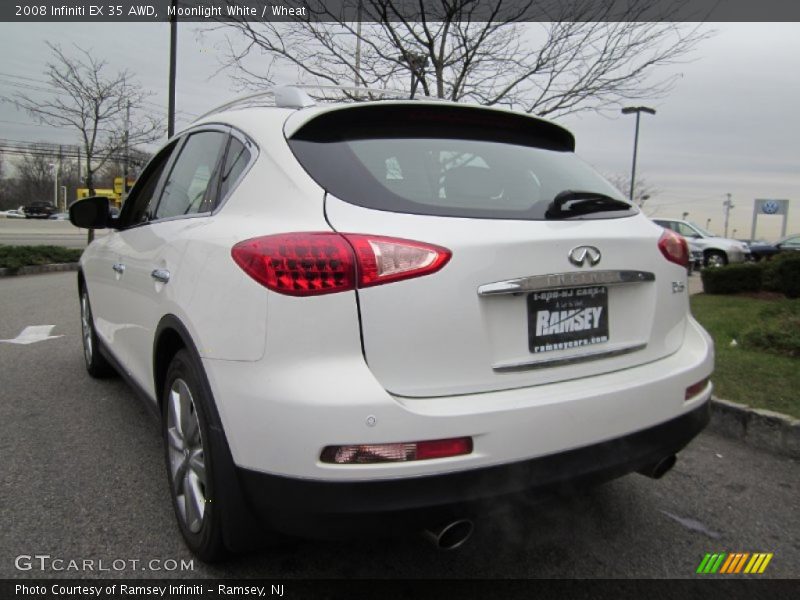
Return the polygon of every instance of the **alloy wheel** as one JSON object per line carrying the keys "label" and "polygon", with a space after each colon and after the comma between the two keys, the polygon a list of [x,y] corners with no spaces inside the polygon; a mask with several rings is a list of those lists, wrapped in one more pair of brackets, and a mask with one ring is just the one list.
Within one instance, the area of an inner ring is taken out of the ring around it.
{"label": "alloy wheel", "polygon": [[190,532],[197,533],[202,528],[206,503],[206,473],[203,444],[197,412],[191,390],[183,379],[177,377],[173,382],[168,396],[167,423],[168,451],[171,483],[181,519]]}

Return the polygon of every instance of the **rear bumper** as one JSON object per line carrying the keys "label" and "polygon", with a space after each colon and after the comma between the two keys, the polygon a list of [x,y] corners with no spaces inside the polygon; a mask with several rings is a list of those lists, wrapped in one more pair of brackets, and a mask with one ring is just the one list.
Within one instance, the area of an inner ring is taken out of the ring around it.
{"label": "rear bumper", "polygon": [[316,536],[352,534],[377,528],[402,530],[411,526],[422,527],[453,517],[473,516],[485,510],[487,501],[493,498],[521,493],[542,499],[554,493],[570,492],[577,488],[611,479],[640,469],[682,449],[705,427],[709,419],[709,402],[705,401],[692,410],[664,423],[615,439],[551,455],[509,464],[429,476],[370,481],[327,481],[298,479],[266,474],[246,469],[238,469],[239,478],[250,506],[268,527],[287,533]]}

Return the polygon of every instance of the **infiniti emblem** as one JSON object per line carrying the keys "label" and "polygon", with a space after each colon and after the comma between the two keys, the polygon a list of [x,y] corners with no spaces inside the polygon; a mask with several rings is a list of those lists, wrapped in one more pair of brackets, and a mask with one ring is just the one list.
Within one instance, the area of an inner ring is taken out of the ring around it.
{"label": "infiniti emblem", "polygon": [[588,266],[595,266],[601,261],[601,253],[595,246],[578,246],[571,250],[568,255],[569,261],[576,266],[583,266],[588,262]]}

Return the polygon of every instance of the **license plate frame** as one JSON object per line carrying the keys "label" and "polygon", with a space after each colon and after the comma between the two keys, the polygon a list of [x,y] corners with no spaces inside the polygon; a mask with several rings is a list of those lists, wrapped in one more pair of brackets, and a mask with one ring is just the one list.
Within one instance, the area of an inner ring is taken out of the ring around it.
{"label": "license plate frame", "polygon": [[527,297],[528,343],[530,352],[535,354],[565,350],[609,342],[608,293],[608,286],[581,286],[583,287],[563,288],[531,292]]}

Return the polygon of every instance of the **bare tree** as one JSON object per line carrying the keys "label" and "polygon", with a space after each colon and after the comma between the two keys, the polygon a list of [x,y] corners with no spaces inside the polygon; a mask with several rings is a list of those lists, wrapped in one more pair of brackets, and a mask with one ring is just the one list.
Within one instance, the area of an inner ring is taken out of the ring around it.
{"label": "bare tree", "polygon": [[[633,200],[638,206],[643,207],[647,200],[653,199],[660,193],[659,189],[653,186],[643,177],[637,176],[636,182],[634,186],[634,195]],[[627,198],[630,192],[630,175],[614,174],[604,174],[605,178]]]}
{"label": "bare tree", "polygon": [[142,112],[142,103],[150,95],[137,84],[128,70],[107,74],[107,63],[96,58],[91,52],[76,46],[76,56],[69,56],[63,52],[60,46],[47,43],[53,55],[45,70],[50,86],[57,90],[49,99],[41,100],[19,93],[13,99],[17,106],[24,109],[41,122],[58,127],[71,127],[78,131],[84,156],[85,186],[94,194],[94,175],[113,157],[122,155],[127,147],[154,141],[163,135],[163,125],[159,120]]}
{"label": "bare tree", "polygon": [[17,164],[15,181],[16,185],[16,195],[21,204],[33,202],[46,202],[52,205],[53,193],[53,180],[54,176],[52,160],[41,154],[33,152],[23,155]]}
{"label": "bare tree", "polygon": [[[660,10],[659,21],[645,20],[656,0],[616,3],[582,0],[496,0],[487,3],[474,0],[440,0],[434,3],[406,0],[340,0],[334,13],[322,0],[309,0],[306,17],[290,22],[228,22],[221,27],[233,29],[237,35],[228,36],[229,53],[225,65],[237,68],[233,79],[244,89],[274,83],[287,68],[295,70],[306,83],[392,88],[420,87],[426,95],[516,108],[541,116],[556,116],[617,106],[624,100],[663,97],[675,83],[676,75],[654,80],[651,75],[659,67],[683,60],[710,33],[698,24],[683,25],[668,21],[690,0],[673,3],[671,11]],[[533,10],[553,17],[551,22],[522,23]]]}

